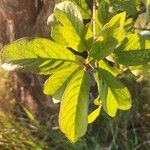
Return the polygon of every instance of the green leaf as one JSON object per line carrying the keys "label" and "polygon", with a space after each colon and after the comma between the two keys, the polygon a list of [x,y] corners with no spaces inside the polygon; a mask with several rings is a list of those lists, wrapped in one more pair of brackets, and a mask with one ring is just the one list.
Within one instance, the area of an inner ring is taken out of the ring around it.
{"label": "green leaf", "polygon": [[89,77],[85,70],[81,70],[77,72],[71,80],[66,89],[62,99],[61,104],[59,120],[60,128],[61,130],[71,142],[76,142],[78,138],[84,135],[86,131],[87,127],[87,122],[88,122],[87,118],[88,112],[88,106],[89,94],[90,86]]}
{"label": "green leaf", "polygon": [[99,99],[99,95],[94,101],[94,105],[100,106],[99,105],[101,104]]}
{"label": "green leaf", "polygon": [[136,8],[137,0],[118,0],[114,2],[113,1],[114,10],[115,12],[122,11],[126,11],[127,12],[129,16],[131,16],[135,18],[137,17],[138,13]]}
{"label": "green leaf", "polygon": [[61,28],[61,33],[67,42],[68,43],[68,47],[70,47],[77,51],[82,52],[89,49],[89,44],[90,46],[91,42],[87,41],[91,38],[92,34],[91,32],[89,36],[87,36],[87,29],[84,25],[82,17],[80,12],[77,6],[73,3],[69,1],[67,1],[57,4],[54,10],[55,17],[58,19],[63,26],[63,28]]}
{"label": "green leaf", "polygon": [[[68,0],[72,2],[73,2],[78,6],[84,20],[85,19],[89,19],[91,16],[91,11],[87,4],[86,5],[86,0]],[[63,0],[61,1],[65,1],[67,0]]]}
{"label": "green leaf", "polygon": [[145,65],[135,66],[130,66],[129,68],[134,75],[137,76],[141,76],[142,75],[146,76],[150,76],[150,64],[149,63]]}
{"label": "green leaf", "polygon": [[98,86],[99,90],[100,98],[102,101],[102,105],[106,113],[113,117],[116,115],[117,111],[117,109],[126,110],[130,108],[131,106],[131,97],[129,92],[128,89],[109,72],[108,71],[101,68],[98,68],[95,76]]}
{"label": "green leaf", "polygon": [[128,34],[126,38],[120,46],[116,49],[114,53],[116,58],[116,61],[121,64],[128,66],[132,66],[145,65],[149,62],[150,62],[150,44],[149,37],[142,37],[136,34]]}
{"label": "green leaf", "polygon": [[47,95],[53,96],[57,94],[55,93],[60,94],[60,92],[62,97],[63,92],[64,94],[65,89],[71,78],[72,77],[79,66],[77,65],[71,65],[67,67],[59,70],[55,72],[47,79],[44,85],[44,93]]}
{"label": "green leaf", "polygon": [[94,58],[99,60],[104,58],[111,54],[117,46],[121,43],[124,38],[125,33],[123,27],[123,26],[125,19],[126,14],[125,13],[121,13],[119,14],[118,14],[111,19],[108,24],[105,25],[100,33],[98,40],[93,44],[90,55],[91,56]]}
{"label": "green leaf", "polygon": [[14,70],[16,69],[25,70],[42,74],[50,74],[54,72],[55,70],[60,69],[64,67],[66,67],[73,63],[76,63],[74,54],[64,47],[50,40],[42,38],[28,39],[30,38],[24,38],[19,40],[18,40],[7,45],[2,49],[1,55],[2,67],[8,70]]}
{"label": "green leaf", "polygon": [[147,64],[149,61],[150,63],[150,50],[134,50],[130,51],[121,51],[115,52],[116,59],[117,63],[118,63],[129,66],[135,66]]}
{"label": "green leaf", "polygon": [[52,37],[54,41],[62,45],[67,46],[68,44],[64,37],[63,36],[61,32],[62,27],[63,28],[61,24],[58,23],[54,25],[51,27],[51,37]]}
{"label": "green leaf", "polygon": [[137,50],[150,49],[150,42],[149,37],[144,37],[139,35],[135,33],[136,34],[130,34],[132,33],[128,34],[127,34],[126,38],[124,40],[121,44],[115,51],[115,52],[118,51],[126,51]]}
{"label": "green leaf", "polygon": [[90,19],[91,17],[91,11],[87,4],[86,5],[86,0],[74,0],[74,1],[77,5],[79,8],[82,15],[83,19]]}
{"label": "green leaf", "polygon": [[102,105],[101,104],[98,108],[91,112],[88,116],[88,122],[89,124],[95,121],[96,119],[99,115],[101,110]]}
{"label": "green leaf", "polygon": [[108,71],[114,76],[116,77],[119,73],[120,73],[118,69],[114,67],[111,67],[108,63],[103,60],[102,60],[98,62],[98,65],[99,67]]}
{"label": "green leaf", "polygon": [[110,20],[111,15],[109,11],[109,7],[110,3],[109,0],[102,0],[99,2],[98,13],[98,19],[101,24],[104,25]]}

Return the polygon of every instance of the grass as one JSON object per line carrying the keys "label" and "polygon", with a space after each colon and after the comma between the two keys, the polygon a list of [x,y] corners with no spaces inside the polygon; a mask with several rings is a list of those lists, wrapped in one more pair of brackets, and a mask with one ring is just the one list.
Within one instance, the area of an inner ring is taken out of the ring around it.
{"label": "grass", "polygon": [[10,80],[10,76],[8,72],[0,71],[0,90],[1,88],[0,95],[0,150],[149,150],[150,148],[150,100],[150,80],[148,77],[143,80],[139,84],[135,84],[135,80],[130,76],[125,75],[125,82],[131,90],[133,98],[133,105],[131,110],[127,111],[119,111],[117,117],[111,118],[102,111],[101,115],[93,124],[89,125],[88,130],[85,136],[79,140],[75,145],[71,144],[59,130],[53,127],[53,125],[50,120],[44,124],[40,124],[34,115],[26,109],[16,104],[13,98],[12,91]]}

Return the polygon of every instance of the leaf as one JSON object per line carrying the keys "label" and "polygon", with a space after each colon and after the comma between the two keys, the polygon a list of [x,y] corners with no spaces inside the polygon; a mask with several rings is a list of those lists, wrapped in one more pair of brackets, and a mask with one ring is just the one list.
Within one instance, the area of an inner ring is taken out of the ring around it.
{"label": "leaf", "polygon": [[117,62],[118,63],[129,66],[131,66],[146,65],[149,61],[150,63],[150,42],[148,37],[142,37],[137,34],[128,34],[126,38],[120,46],[116,49],[114,53],[116,58],[115,58]]}
{"label": "leaf", "polygon": [[149,61],[150,63],[150,50],[134,50],[130,51],[121,51],[115,52],[116,59],[117,63],[118,63],[129,66],[135,66],[147,64]]}
{"label": "leaf", "polygon": [[109,22],[109,23],[105,25],[99,35],[99,37],[97,41],[93,44],[90,55],[91,56],[95,59],[101,60],[102,59],[106,57],[111,54],[114,50],[121,42],[124,38],[125,33],[123,27],[123,26],[125,19],[125,13],[120,13],[112,18]]}
{"label": "leaf", "polygon": [[68,44],[64,37],[63,36],[61,32],[62,26],[63,25],[61,25],[58,23],[54,25],[51,27],[51,36],[55,42],[59,43],[61,45],[67,46]]}
{"label": "leaf", "polygon": [[150,76],[150,64],[149,63],[145,65],[135,66],[130,66],[129,68],[134,75],[137,76],[141,76],[142,75],[146,76]]}
{"label": "leaf", "polygon": [[109,7],[110,3],[109,0],[102,0],[99,2],[98,13],[98,19],[101,24],[104,25],[108,22],[111,16],[110,12],[109,11]]}
{"label": "leaf", "polygon": [[[68,0],[72,2],[73,2],[78,6],[84,20],[85,19],[89,19],[91,16],[91,11],[87,4],[86,5],[86,0]],[[62,0],[65,1],[67,0]]]}
{"label": "leaf", "polygon": [[73,63],[76,63],[74,54],[64,47],[50,40],[42,38],[28,39],[30,38],[24,38],[19,40],[18,40],[7,45],[2,49],[1,55],[2,67],[6,69],[12,70],[17,69],[30,71],[35,72],[37,72],[41,74],[50,74],[59,68],[60,69],[69,65]]}
{"label": "leaf", "polygon": [[99,115],[101,110],[102,105],[101,104],[98,108],[91,112],[88,116],[88,122],[89,124],[95,121],[96,119]]}
{"label": "leaf", "polygon": [[94,101],[94,105],[100,106],[99,105],[101,104],[99,99],[99,95]]}
{"label": "leaf", "polygon": [[59,70],[55,72],[47,79],[44,85],[44,93],[47,95],[53,96],[58,99],[58,96],[55,96],[59,94],[60,95],[60,99],[61,97],[64,92],[66,87],[71,79],[71,78],[75,73],[77,69],[80,66],[76,65],[71,65],[67,67]]}
{"label": "leaf", "polygon": [[135,0],[118,0],[114,2],[113,3],[115,13],[116,12],[121,11],[125,11],[129,14],[128,15],[133,17],[136,18],[138,14],[136,7],[137,1]]}
{"label": "leaf", "polygon": [[108,63],[103,60],[102,60],[98,62],[98,65],[99,67],[108,71],[114,76],[116,77],[119,73],[120,73],[118,69],[114,67],[111,67]]}
{"label": "leaf", "polygon": [[94,100],[94,104],[99,107],[97,108],[88,115],[88,123],[90,123],[94,122],[99,115],[101,110],[102,104],[103,103],[99,100],[99,96]]}
{"label": "leaf", "polygon": [[[96,36],[100,34],[101,29],[103,28],[103,24],[99,21],[99,17],[98,14],[99,16],[98,12],[99,14],[98,10],[96,10],[95,15],[95,22],[96,22],[95,26],[96,30],[95,28],[96,32],[95,30],[96,34]],[[93,23],[91,22],[90,21],[89,25],[92,30],[93,27]]]}
{"label": "leaf", "polygon": [[101,68],[98,68],[95,76],[98,86],[100,97],[100,98],[102,101],[102,105],[106,113],[113,117],[116,115],[117,111],[117,109],[125,110],[130,109],[131,105],[131,97],[129,92],[127,88],[120,82],[109,72],[108,71]]}
{"label": "leaf", "polygon": [[91,42],[87,41],[91,38],[92,34],[91,32],[89,36],[87,36],[87,29],[84,25],[82,17],[80,12],[77,6],[73,3],[69,1],[64,1],[64,2],[57,4],[54,10],[55,17],[56,17],[63,26],[63,28],[61,28],[61,33],[65,39],[68,44],[68,47],[70,47],[77,51],[82,52],[89,49],[89,44],[90,46]]}
{"label": "leaf", "polygon": [[143,37],[135,33],[133,34],[129,33],[121,44],[116,50],[115,48],[115,52],[118,51],[124,51],[137,50],[150,49],[150,44],[149,37]]}
{"label": "leaf", "polygon": [[78,138],[84,135],[86,131],[87,127],[87,123],[88,107],[89,94],[90,86],[89,77],[85,70],[81,70],[77,72],[71,80],[66,89],[62,99],[61,104],[59,119],[60,128],[61,130],[71,142],[76,142]]}
{"label": "leaf", "polygon": [[91,17],[91,11],[87,4],[86,5],[86,0],[74,0],[74,1],[78,6],[80,9],[80,11],[82,15],[83,19],[90,19]]}

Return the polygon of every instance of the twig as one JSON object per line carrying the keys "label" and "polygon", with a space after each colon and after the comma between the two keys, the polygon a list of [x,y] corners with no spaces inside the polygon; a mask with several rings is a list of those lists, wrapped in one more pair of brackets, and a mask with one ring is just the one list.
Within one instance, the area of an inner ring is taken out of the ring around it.
{"label": "twig", "polygon": [[93,30],[93,41],[95,41],[96,37],[96,20],[95,22],[96,17],[95,19],[96,13],[96,0],[93,0],[93,9],[92,7],[93,14],[92,18]]}

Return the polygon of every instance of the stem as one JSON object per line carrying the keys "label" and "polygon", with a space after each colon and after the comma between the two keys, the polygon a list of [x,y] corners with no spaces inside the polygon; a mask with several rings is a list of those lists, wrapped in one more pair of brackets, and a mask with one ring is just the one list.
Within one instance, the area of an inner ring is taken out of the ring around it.
{"label": "stem", "polygon": [[93,41],[95,41],[96,37],[96,23],[95,19],[96,13],[96,0],[93,0],[93,9],[92,7],[93,14],[92,18],[93,28]]}
{"label": "stem", "polygon": [[88,64],[90,68],[94,71],[96,69],[91,65],[93,64],[88,63],[90,64]]}
{"label": "stem", "polygon": [[[95,42],[96,41],[98,37],[96,35],[96,8],[97,0],[93,0],[93,8],[92,12],[93,10],[93,15],[92,19],[93,23],[92,21],[93,25],[93,42]],[[95,62],[95,68],[99,67],[98,66],[98,62],[96,60]]]}

